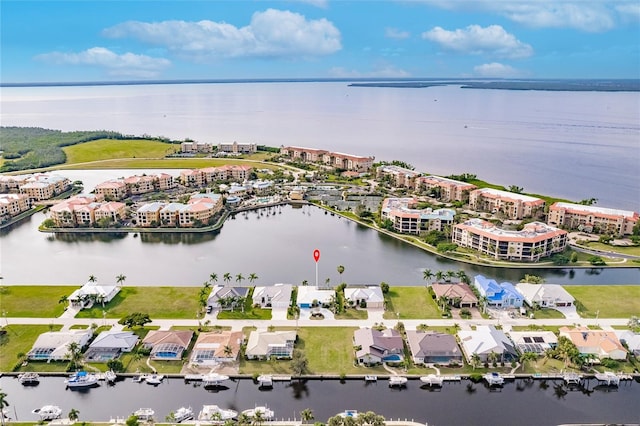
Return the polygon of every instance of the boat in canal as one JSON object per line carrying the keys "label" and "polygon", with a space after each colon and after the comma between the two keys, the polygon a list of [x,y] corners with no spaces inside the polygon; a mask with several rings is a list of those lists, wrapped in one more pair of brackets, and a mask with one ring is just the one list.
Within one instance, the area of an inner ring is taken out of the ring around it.
{"label": "boat in canal", "polygon": [[62,413],[62,409],[55,405],[45,405],[40,408],[36,409],[35,408],[32,412],[38,415],[42,421],[46,421],[53,420],[60,418]]}
{"label": "boat in canal", "polygon": [[616,374],[610,371],[606,371],[604,372],[595,374],[595,378],[600,382],[605,384],[608,386],[618,386],[620,381],[620,377]]}
{"label": "boat in canal", "polygon": [[261,375],[257,377],[257,380],[259,387],[272,387],[273,385],[273,376],[271,375]]}
{"label": "boat in canal", "polygon": [[65,380],[66,386],[71,389],[85,388],[92,387],[98,385],[99,380],[99,376],[94,374],[90,374],[85,371],[80,371],[75,373]]}
{"label": "boat in canal", "polygon": [[34,372],[26,372],[18,375],[18,380],[22,385],[26,386],[30,386],[39,384],[40,380],[40,377],[38,373]]}
{"label": "boat in canal", "polygon": [[229,376],[216,373],[210,373],[203,376],[202,381],[204,386],[217,386],[221,384],[223,382],[229,379]]}
{"label": "boat in canal", "polygon": [[103,375],[105,380],[109,383],[113,383],[116,381],[117,377],[117,376],[115,372],[111,370],[107,370]]}
{"label": "boat in canal", "polygon": [[376,375],[366,375],[364,378],[365,381],[368,382],[376,382],[378,379]]}
{"label": "boat in canal", "polygon": [[274,411],[265,406],[257,406],[254,408],[242,411],[242,414],[246,415],[251,419],[272,420],[275,416]]}
{"label": "boat in canal", "polygon": [[346,418],[354,418],[358,417],[358,411],[356,410],[346,410],[343,412],[339,413],[336,415],[337,417]]}
{"label": "boat in canal", "polygon": [[158,385],[162,383],[164,379],[164,375],[158,374],[153,374],[146,376],[145,380],[147,384],[154,385]]}
{"label": "boat in canal", "polygon": [[145,421],[152,420],[155,413],[154,409],[148,408],[140,408],[132,413],[132,415],[137,417],[138,420],[143,420]]}
{"label": "boat in canal", "polygon": [[400,387],[405,386],[408,380],[407,377],[401,376],[390,376],[389,379],[389,387]]}
{"label": "boat in canal", "polygon": [[184,421],[193,419],[194,415],[194,413],[191,407],[183,407],[185,406],[178,408],[173,414],[173,421],[179,423]]}
{"label": "boat in canal", "polygon": [[236,418],[238,414],[237,411],[229,409],[224,409],[216,405],[204,405],[198,416],[198,422],[209,422],[221,420],[231,420]]}
{"label": "boat in canal", "polygon": [[483,379],[490,385],[488,386],[502,386],[504,383],[504,378],[500,373],[496,372],[490,372],[483,375]]}
{"label": "boat in canal", "polygon": [[444,377],[438,375],[432,374],[428,374],[430,375],[420,377],[420,381],[425,384],[429,386],[442,386],[444,381]]}

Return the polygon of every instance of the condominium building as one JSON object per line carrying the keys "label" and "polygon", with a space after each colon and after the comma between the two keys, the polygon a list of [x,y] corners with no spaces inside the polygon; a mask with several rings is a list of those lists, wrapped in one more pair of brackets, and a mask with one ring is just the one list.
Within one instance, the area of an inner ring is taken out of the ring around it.
{"label": "condominium building", "polygon": [[393,228],[396,232],[412,234],[418,235],[422,232],[433,230],[442,231],[445,226],[454,224],[455,210],[451,209],[444,209],[432,210],[431,208],[423,209],[416,209],[417,204],[417,200],[413,198],[386,198],[383,202],[381,212],[381,216],[382,220],[389,219],[393,224]]}
{"label": "condominium building", "polygon": [[32,175],[28,174],[26,175],[0,175],[0,193],[18,193],[21,185],[25,184]]}
{"label": "condominium building", "polygon": [[139,176],[134,175],[126,178],[124,180],[127,188],[127,192],[132,195],[138,195],[147,193],[155,191],[157,183],[157,177],[152,175],[151,176],[147,175]]}
{"label": "condominium building", "polygon": [[172,189],[176,187],[176,183],[173,176],[166,173],[161,173],[157,175],[156,174],[157,180],[157,189],[161,191],[168,190]]}
{"label": "condominium building", "polygon": [[164,207],[166,203],[156,202],[152,202],[144,205],[137,210],[137,226],[144,227],[158,226],[161,223],[160,212]]}
{"label": "condominium building", "polygon": [[180,173],[182,183],[187,186],[203,186],[217,181],[226,180],[230,180],[243,181],[249,179],[250,175],[253,170],[252,166],[242,165],[225,165],[218,167],[211,167],[193,170],[185,170]]}
{"label": "condominium building", "polygon": [[95,222],[95,210],[101,206],[101,202],[104,197],[100,194],[88,194],[84,195],[78,195],[53,205],[49,210],[50,218],[53,220],[56,227],[74,227],[79,225],[88,226]]}
{"label": "condominium building", "polygon": [[638,212],[599,207],[593,206],[560,202],[556,202],[550,206],[547,221],[550,225],[561,226],[570,229],[576,229],[587,232],[606,233],[620,236],[632,234],[634,226],[638,223],[639,216]]}
{"label": "condominium building", "polygon": [[340,169],[364,172],[368,171],[372,168],[374,157],[366,157],[323,150],[313,148],[309,148],[289,146],[290,147],[282,147],[280,151],[282,155],[286,156],[295,161],[322,163]]}
{"label": "condominium building", "polygon": [[0,222],[3,222],[21,213],[30,209],[30,204],[29,197],[25,194],[0,194]]}
{"label": "condominium building", "polygon": [[121,200],[127,197],[127,186],[123,179],[115,179],[104,182],[98,184],[95,188],[95,193],[102,195],[105,199],[112,200]]}
{"label": "condominium building", "polygon": [[49,199],[70,189],[71,187],[71,181],[67,178],[58,175],[40,174],[35,174],[26,179],[26,182],[19,186],[19,192],[25,194],[33,201],[44,200]]}
{"label": "condominium building", "polygon": [[544,200],[538,198],[516,193],[488,188],[482,188],[471,191],[469,195],[469,202],[471,210],[493,212],[503,212],[509,219],[521,219],[527,217],[532,217],[537,213],[543,211],[545,204]]}
{"label": "condominium building", "polygon": [[525,225],[521,231],[502,230],[491,223],[480,219],[471,219],[463,223],[453,226],[452,239],[454,243],[462,247],[471,248],[496,259],[519,261],[537,261],[541,258],[563,251],[567,244],[567,232],[540,222],[532,222]]}
{"label": "condominium building", "polygon": [[437,198],[444,202],[459,201],[465,202],[469,200],[469,193],[477,188],[475,185],[439,176],[429,175],[431,176],[423,176],[416,178],[416,189],[423,191],[431,191],[433,190]]}
{"label": "condominium building", "polygon": [[180,180],[183,185],[189,186],[193,186],[197,187],[204,186],[205,182],[205,174],[202,170],[198,169],[190,169],[188,170],[182,170],[180,173]]}
{"label": "condominium building", "polygon": [[392,182],[395,187],[402,187],[411,189],[415,188],[417,179],[421,174],[413,170],[393,165],[384,165],[378,167],[376,170],[376,179],[380,180],[387,176],[391,178]]}
{"label": "condominium building", "polygon": [[94,213],[95,217],[95,221],[98,222],[102,219],[109,218],[111,222],[117,222],[120,220],[124,219],[126,212],[126,204],[121,202],[113,201],[103,203],[96,209]]}
{"label": "condominium building", "polygon": [[208,153],[213,151],[213,144],[204,142],[196,142],[190,141],[192,142],[181,142],[181,153]]}
{"label": "condominium building", "polygon": [[217,145],[217,151],[220,152],[231,153],[235,154],[248,153],[253,153],[257,152],[257,144],[240,144],[235,141],[232,143],[221,143]]}

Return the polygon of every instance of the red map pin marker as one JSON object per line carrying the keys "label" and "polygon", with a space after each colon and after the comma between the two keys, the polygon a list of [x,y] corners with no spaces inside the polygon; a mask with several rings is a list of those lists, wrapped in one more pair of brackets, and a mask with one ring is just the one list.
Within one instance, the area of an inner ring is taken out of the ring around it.
{"label": "red map pin marker", "polygon": [[316,248],[313,252],[313,257],[316,263],[319,261],[320,257],[320,251],[317,249]]}

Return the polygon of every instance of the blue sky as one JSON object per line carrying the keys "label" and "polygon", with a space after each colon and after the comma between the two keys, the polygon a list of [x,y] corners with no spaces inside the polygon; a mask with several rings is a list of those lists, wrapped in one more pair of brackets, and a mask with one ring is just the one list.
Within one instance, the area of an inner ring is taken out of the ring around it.
{"label": "blue sky", "polygon": [[351,1],[325,0],[275,1],[153,1],[139,0],[117,1],[48,1],[1,0],[1,81],[5,83],[161,79],[300,78],[457,78],[486,77],[527,78],[640,78],[640,0],[425,0]]}

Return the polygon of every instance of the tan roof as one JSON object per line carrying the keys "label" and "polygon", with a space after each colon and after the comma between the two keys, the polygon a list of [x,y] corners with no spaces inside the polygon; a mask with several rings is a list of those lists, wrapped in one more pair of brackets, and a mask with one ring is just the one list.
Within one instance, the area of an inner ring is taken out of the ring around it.
{"label": "tan roof", "polygon": [[231,357],[237,356],[244,337],[241,331],[224,331],[220,332],[211,332],[201,333],[196,342],[193,349],[194,351],[200,349],[214,349],[214,353],[216,357],[220,357],[222,358],[227,357],[224,352],[224,348],[227,346],[231,347],[232,351]]}
{"label": "tan roof", "polygon": [[158,344],[171,343],[178,344],[186,348],[187,348],[193,336],[194,332],[189,330],[174,331],[170,330],[151,330],[143,340],[143,344],[153,346]]}

